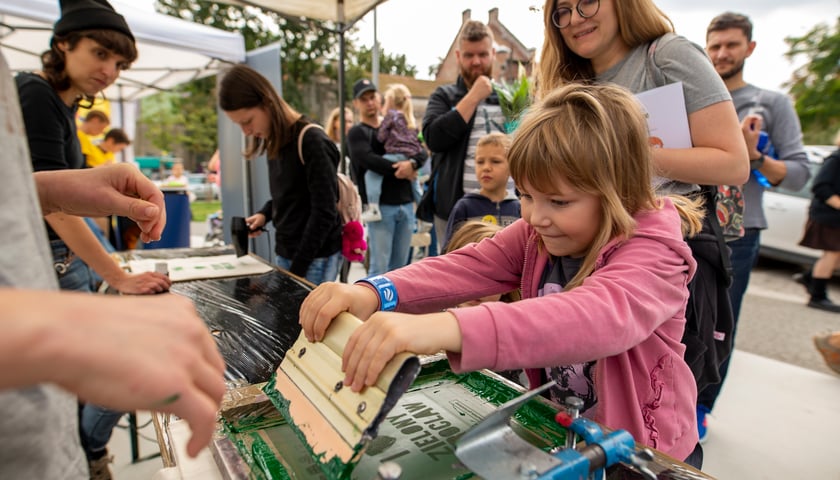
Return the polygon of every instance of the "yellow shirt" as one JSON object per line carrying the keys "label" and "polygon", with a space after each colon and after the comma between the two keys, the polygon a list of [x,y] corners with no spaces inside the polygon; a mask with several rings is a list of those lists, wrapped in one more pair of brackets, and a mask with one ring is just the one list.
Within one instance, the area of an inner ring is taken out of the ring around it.
{"label": "yellow shirt", "polygon": [[107,152],[92,143],[91,137],[80,130],[77,130],[77,134],[80,142],[81,150],[86,160],[87,167],[95,167],[112,163],[115,161],[115,155],[111,152]]}

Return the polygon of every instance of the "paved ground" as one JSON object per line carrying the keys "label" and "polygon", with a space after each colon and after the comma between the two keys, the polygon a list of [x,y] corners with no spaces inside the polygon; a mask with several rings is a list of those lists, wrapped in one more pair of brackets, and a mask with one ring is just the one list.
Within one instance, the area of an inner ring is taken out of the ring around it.
{"label": "paved ground", "polygon": [[[806,307],[808,297],[803,287],[791,280],[791,275],[800,269],[791,265],[762,260],[753,272],[750,285],[743,304],[743,310],[736,337],[736,348],[741,350],[824,373],[833,373],[826,366],[813,346],[812,335],[825,331],[840,330],[840,315],[817,310]],[[829,296],[840,303],[840,283],[836,278],[829,288]]]}

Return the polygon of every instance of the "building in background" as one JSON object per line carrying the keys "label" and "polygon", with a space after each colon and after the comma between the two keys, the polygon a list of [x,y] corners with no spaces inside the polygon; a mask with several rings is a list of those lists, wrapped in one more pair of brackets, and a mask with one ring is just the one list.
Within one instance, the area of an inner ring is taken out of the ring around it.
{"label": "building in background", "polygon": [[[500,21],[498,8],[492,8],[489,12],[488,25],[493,33],[495,42],[496,56],[493,70],[494,74],[494,80],[498,82],[511,82],[516,79],[519,73],[519,64],[524,69],[527,76],[531,76],[535,64],[536,48],[528,48],[511,32]],[[458,47],[458,32],[454,32],[453,41],[438,70],[435,81],[441,84],[447,84],[455,82],[460,72],[455,52]],[[471,19],[471,10],[467,9],[462,14],[462,25]]]}

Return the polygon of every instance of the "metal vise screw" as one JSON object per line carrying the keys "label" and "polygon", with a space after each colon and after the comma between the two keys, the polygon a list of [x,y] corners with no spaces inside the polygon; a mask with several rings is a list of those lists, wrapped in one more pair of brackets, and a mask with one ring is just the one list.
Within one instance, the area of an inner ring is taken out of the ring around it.
{"label": "metal vise screw", "polygon": [[[569,396],[565,398],[566,409],[568,413],[573,420],[579,418],[580,412],[585,403],[579,398],[575,396]],[[571,429],[567,429],[566,440],[566,448],[575,449],[577,442],[577,436]]]}

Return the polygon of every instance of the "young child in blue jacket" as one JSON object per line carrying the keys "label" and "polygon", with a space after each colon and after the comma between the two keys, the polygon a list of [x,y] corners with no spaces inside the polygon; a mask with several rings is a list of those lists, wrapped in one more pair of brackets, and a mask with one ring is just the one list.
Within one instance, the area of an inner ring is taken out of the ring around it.
{"label": "young child in blue jacket", "polygon": [[448,219],[445,238],[441,245],[446,246],[454,233],[465,221],[476,220],[504,227],[511,224],[520,218],[520,202],[507,187],[510,176],[510,171],[507,153],[510,146],[510,136],[501,132],[492,132],[478,139],[475,155],[475,175],[480,187],[477,192],[469,192],[456,202]]}

